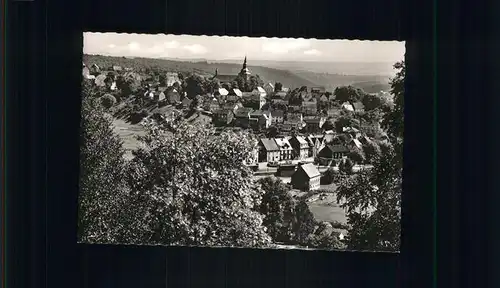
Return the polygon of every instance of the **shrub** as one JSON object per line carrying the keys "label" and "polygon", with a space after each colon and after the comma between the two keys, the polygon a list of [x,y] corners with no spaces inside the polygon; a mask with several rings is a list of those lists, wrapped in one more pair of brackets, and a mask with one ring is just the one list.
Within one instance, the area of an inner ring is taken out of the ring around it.
{"label": "shrub", "polygon": [[102,104],[104,108],[108,109],[115,105],[117,101],[115,97],[114,96],[109,94],[105,94],[105,95],[101,97],[101,104]]}
{"label": "shrub", "polygon": [[333,183],[335,176],[336,172],[334,169],[330,168],[322,175],[322,176],[320,180],[321,184],[324,185],[328,185]]}

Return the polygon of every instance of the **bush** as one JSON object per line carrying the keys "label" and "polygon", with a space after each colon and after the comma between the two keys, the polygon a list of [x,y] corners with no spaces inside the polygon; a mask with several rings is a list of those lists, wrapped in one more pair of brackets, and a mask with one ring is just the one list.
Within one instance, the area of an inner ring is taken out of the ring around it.
{"label": "bush", "polygon": [[333,183],[335,176],[336,172],[334,169],[330,168],[322,175],[320,181],[322,185],[328,185]]}
{"label": "bush", "polygon": [[130,120],[131,124],[136,124],[142,121],[145,117],[149,116],[149,112],[146,110],[144,109],[138,112],[132,112],[130,115],[129,122]]}
{"label": "bush", "polygon": [[109,94],[105,94],[105,95],[101,97],[101,104],[102,104],[104,108],[108,109],[115,105],[117,101],[115,97],[114,96]]}

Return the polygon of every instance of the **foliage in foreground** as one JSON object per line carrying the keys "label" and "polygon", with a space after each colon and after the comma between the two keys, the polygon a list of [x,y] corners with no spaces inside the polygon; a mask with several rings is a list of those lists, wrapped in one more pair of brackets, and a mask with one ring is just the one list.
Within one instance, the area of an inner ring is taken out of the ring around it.
{"label": "foliage in foreground", "polygon": [[389,135],[390,142],[380,142],[378,147],[371,154],[371,161],[374,167],[370,170],[366,170],[354,175],[350,173],[341,173],[341,180],[337,190],[338,201],[344,200],[342,207],[347,210],[348,223],[350,227],[348,231],[347,244],[349,249],[363,250],[394,251],[399,250],[401,229],[400,225],[401,217],[402,171],[402,151],[404,120],[403,122],[404,100],[404,83],[405,69],[404,62],[398,62],[394,66],[399,71],[391,82],[392,92],[395,104],[386,114],[382,122]]}
{"label": "foliage in foreground", "polygon": [[[271,243],[271,239],[262,223],[264,217],[257,211],[264,191],[254,185],[250,170],[242,163],[252,157],[253,146],[257,143],[248,135],[242,133],[224,132],[215,138],[215,131],[212,127],[194,126],[181,121],[174,120],[158,124],[149,124],[147,136],[140,138],[145,147],[137,151],[128,171],[128,183],[133,194],[147,204],[143,215],[148,231],[144,242],[171,245],[265,247]],[[172,133],[172,137],[165,137],[167,132]]]}
{"label": "foliage in foreground", "polygon": [[120,218],[123,201],[127,201],[124,193],[123,170],[124,164],[122,143],[120,137],[113,132],[112,121],[104,112],[100,99],[95,97],[96,92],[88,82],[83,82],[81,130],[80,165],[80,186],[78,228],[78,240],[86,242],[112,242],[117,241],[117,231],[121,228]]}

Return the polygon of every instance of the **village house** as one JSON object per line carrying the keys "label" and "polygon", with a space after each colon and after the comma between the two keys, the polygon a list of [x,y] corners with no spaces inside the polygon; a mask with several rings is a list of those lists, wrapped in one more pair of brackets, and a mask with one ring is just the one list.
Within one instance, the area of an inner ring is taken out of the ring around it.
{"label": "village house", "polygon": [[361,133],[360,133],[359,129],[358,129],[354,127],[343,127],[342,129],[343,133],[344,133],[350,136],[350,138],[357,138],[361,137]]}
{"label": "village house", "polygon": [[289,141],[289,142],[294,150],[295,155],[297,155],[298,159],[303,160],[309,157],[309,147],[308,143],[304,137],[300,136],[293,136]]}
{"label": "village house", "polygon": [[213,94],[215,97],[222,96],[224,97],[228,95],[229,94],[229,90],[228,92],[225,88],[218,88],[216,89],[215,89]]}
{"label": "village house", "polygon": [[304,129],[306,133],[317,133],[321,132],[323,125],[326,121],[327,120],[323,117],[317,116],[304,116],[303,122],[304,121],[306,125]]}
{"label": "village house", "polygon": [[236,102],[230,101],[231,102],[227,102],[223,105],[223,109],[228,109],[233,111],[234,112],[240,108],[244,107],[243,106],[240,102]]}
{"label": "village house", "polygon": [[321,174],[316,167],[312,163],[305,164],[299,165],[295,173],[291,176],[291,181],[293,188],[305,191],[316,190],[320,189],[320,180]]}
{"label": "village house", "polygon": [[308,141],[309,147],[308,156],[311,157],[316,157],[319,151],[323,148],[325,144],[323,135],[310,135],[305,139]]}
{"label": "village house", "polygon": [[312,93],[310,94],[316,95],[320,95],[325,93],[326,91],[325,87],[311,87],[310,92]]}
{"label": "village house", "polygon": [[320,160],[320,164],[329,166],[329,164],[332,160],[336,160],[341,159],[346,157],[346,156],[350,151],[346,146],[342,145],[326,145],[318,152],[317,156]]}
{"label": "village house", "polygon": [[164,93],[164,92],[157,90],[156,89],[153,93],[153,100],[159,102],[164,101],[166,97]]}
{"label": "village house", "polygon": [[292,112],[288,112],[286,115],[286,116],[285,120],[289,122],[293,122],[302,124],[303,122],[303,117],[302,113]]}
{"label": "village house", "polygon": [[353,108],[355,112],[359,113],[364,112],[364,105],[360,102],[356,102],[352,103]]}
{"label": "village house", "polygon": [[286,101],[287,103],[288,104],[287,94],[288,96],[287,92],[281,91],[277,92],[273,95],[280,98]]}
{"label": "village house", "polygon": [[361,142],[357,139],[351,139],[351,141],[349,141],[348,146],[351,150],[363,151],[362,150],[363,146]]}
{"label": "village house", "polygon": [[272,104],[276,104],[287,105],[288,103],[288,101],[284,99],[277,95],[275,95],[271,97],[270,101]]}
{"label": "village house", "polygon": [[354,112],[354,107],[348,102],[344,102],[341,107],[343,107],[341,108],[347,111]]}
{"label": "village house", "polygon": [[241,90],[234,88],[230,90],[226,98],[229,101],[240,101],[242,98],[242,94]]}
{"label": "village house", "polygon": [[165,76],[166,80],[166,85],[168,86],[172,86],[176,83],[181,84],[181,80],[179,78],[178,73],[172,72],[167,72]]}
{"label": "village house", "polygon": [[317,101],[314,99],[310,101],[306,101],[302,102],[302,105],[301,110],[304,114],[309,115],[316,115],[318,111],[317,106]]}
{"label": "village house", "polygon": [[253,112],[253,109],[245,107],[237,109],[234,113],[234,125],[239,127],[246,128],[250,128],[250,113]]}
{"label": "village house", "polygon": [[339,117],[341,113],[341,110],[337,108],[331,108],[327,110],[327,116],[330,117]]}
{"label": "village house", "polygon": [[278,162],[280,159],[280,150],[276,143],[273,139],[267,138],[261,138],[258,145],[259,149],[259,162]]}
{"label": "village house", "polygon": [[92,75],[99,74],[101,70],[99,66],[98,65],[94,63],[94,64],[91,65],[89,69],[90,69],[90,72]]}
{"label": "village house", "polygon": [[271,112],[267,111],[255,110],[257,111],[252,111],[250,114],[250,120],[255,119],[257,123],[255,124],[258,126],[254,126],[254,128],[259,129],[266,129],[270,127],[272,123],[272,119]]}
{"label": "village house", "polygon": [[221,108],[221,107],[217,99],[213,97],[208,97],[204,102],[204,108],[205,110],[210,112],[214,112],[219,109]]}
{"label": "village house", "polygon": [[234,114],[232,110],[226,109],[219,109],[213,113],[213,121],[214,125],[219,126],[225,126],[230,125],[234,118]]}
{"label": "village house", "polygon": [[274,93],[274,91],[275,89],[273,84],[268,82],[269,83],[266,83],[262,88],[267,92],[265,93],[270,94]]}
{"label": "village house", "polygon": [[284,119],[284,112],[281,110],[275,110],[271,112],[271,118],[272,124],[278,124],[283,123]]}
{"label": "village house", "polygon": [[288,140],[289,139],[283,138],[277,138],[275,139],[274,139],[280,150],[280,160],[284,161],[293,159],[293,149],[291,145]]}
{"label": "village house", "polygon": [[323,103],[327,103],[329,102],[329,98],[324,94],[319,97],[319,101]]}

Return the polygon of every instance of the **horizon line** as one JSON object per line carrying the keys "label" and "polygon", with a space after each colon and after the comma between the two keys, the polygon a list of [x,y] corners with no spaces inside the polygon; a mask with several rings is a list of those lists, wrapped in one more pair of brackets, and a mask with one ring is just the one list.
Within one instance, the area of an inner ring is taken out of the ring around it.
{"label": "horizon line", "polygon": [[[238,61],[239,58],[210,59],[209,58],[199,57],[187,58],[175,57],[159,56],[155,57],[147,56],[125,56],[113,55],[99,54],[83,53],[83,55],[99,56],[112,57],[137,58],[153,59],[162,60],[187,60],[198,61],[202,60],[209,61]],[[337,60],[335,61],[313,60],[275,60],[252,58],[247,57],[248,62],[255,61],[283,62],[298,62],[321,63],[357,63],[361,64],[365,63],[369,64],[382,63],[386,64],[394,62],[391,61],[368,61],[364,62],[348,61],[341,61]],[[245,57],[242,57],[241,59],[242,63]],[[399,60],[401,61],[405,59]]]}

